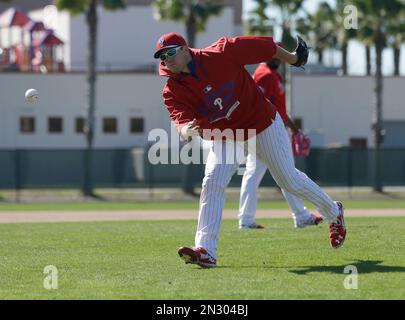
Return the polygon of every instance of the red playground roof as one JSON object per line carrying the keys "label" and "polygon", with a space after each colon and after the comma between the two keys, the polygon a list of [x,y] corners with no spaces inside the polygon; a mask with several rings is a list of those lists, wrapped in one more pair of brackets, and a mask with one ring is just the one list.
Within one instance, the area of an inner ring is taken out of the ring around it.
{"label": "red playground roof", "polygon": [[54,35],[52,30],[48,30],[41,38],[34,40],[33,45],[36,46],[55,46],[64,44],[64,42]]}
{"label": "red playground roof", "polygon": [[39,31],[45,31],[46,29],[43,23],[31,20],[24,26],[24,31],[32,33],[32,32]]}
{"label": "red playground roof", "polygon": [[30,21],[30,18],[26,16],[23,12],[16,9],[16,8],[12,7],[7,10],[0,15],[0,27],[5,27],[18,26],[22,27]]}

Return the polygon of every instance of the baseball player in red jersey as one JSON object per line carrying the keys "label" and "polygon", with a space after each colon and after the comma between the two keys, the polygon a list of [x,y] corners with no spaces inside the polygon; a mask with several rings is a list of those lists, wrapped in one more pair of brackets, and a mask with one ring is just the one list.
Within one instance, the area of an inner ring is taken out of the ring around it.
{"label": "baseball player in red jersey", "polygon": [[[246,166],[241,185],[239,212],[239,228],[258,229],[264,228],[263,225],[256,223],[255,219],[257,204],[257,190],[267,170],[266,166],[252,154],[249,153],[247,157]],[[280,60],[273,58],[270,62],[259,64],[254,73],[253,78],[268,100],[270,100],[276,107],[285,125],[290,128],[293,133],[299,131],[286,112],[286,101],[285,92],[281,76],[277,70],[280,65]],[[302,200],[290,193],[282,189],[282,192],[292,212],[295,228],[303,228],[307,226],[319,224],[323,219],[311,213],[306,209]],[[282,46],[281,42],[276,44]]]}
{"label": "baseball player in red jersey", "polygon": [[[232,163],[222,161],[229,149],[225,147],[229,140],[234,140],[256,154],[257,158],[265,164],[280,187],[300,198],[310,201],[330,224],[330,245],[336,249],[343,244],[346,233],[343,207],[340,202],[335,202],[304,174],[295,168],[290,141],[282,120],[273,104],[267,100],[244,66],[271,60],[274,57],[295,66],[301,66],[306,63],[308,56],[308,47],[300,38],[295,52],[291,53],[276,45],[272,37],[243,36],[232,38],[223,37],[205,49],[189,48],[181,34],[170,33],[162,36],[157,42],[154,57],[161,60],[159,74],[168,77],[163,93],[164,103],[181,136],[186,139],[192,136],[201,135],[203,139],[214,140],[207,159],[201,193],[198,223],[194,247],[179,247],[178,254],[187,263],[192,263],[204,267],[216,267],[218,235],[220,228],[225,200],[225,190],[233,174],[239,165],[236,161]],[[232,136],[225,139],[213,132],[231,132]],[[248,142],[255,138],[254,148]],[[256,136],[250,136],[253,130]],[[244,134],[241,140],[240,131]]]}

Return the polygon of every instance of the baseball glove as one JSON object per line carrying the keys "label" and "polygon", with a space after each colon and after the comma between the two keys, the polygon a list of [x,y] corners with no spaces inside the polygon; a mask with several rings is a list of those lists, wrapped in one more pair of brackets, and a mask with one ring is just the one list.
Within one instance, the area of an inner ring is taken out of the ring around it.
{"label": "baseball glove", "polygon": [[297,36],[297,46],[295,50],[298,59],[297,61],[293,66],[299,67],[303,67],[307,62],[309,54],[309,48],[304,40],[299,36]]}
{"label": "baseball glove", "polygon": [[310,147],[311,142],[308,136],[304,134],[300,131],[296,131],[298,132],[293,133],[291,141],[292,141],[292,145],[293,153],[295,157],[305,157],[309,155]]}

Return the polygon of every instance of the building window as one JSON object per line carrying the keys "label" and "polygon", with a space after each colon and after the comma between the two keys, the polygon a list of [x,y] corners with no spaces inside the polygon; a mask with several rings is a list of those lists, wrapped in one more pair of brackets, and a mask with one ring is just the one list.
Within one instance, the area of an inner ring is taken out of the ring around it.
{"label": "building window", "polygon": [[130,133],[143,133],[144,131],[144,119],[142,118],[131,118],[130,121]]}
{"label": "building window", "polygon": [[23,133],[34,133],[35,131],[35,119],[32,117],[21,117],[20,120],[20,132]]}
{"label": "building window", "polygon": [[367,138],[355,137],[353,137],[349,139],[350,148],[351,147],[364,148],[367,148]]}
{"label": "building window", "polygon": [[79,134],[84,133],[84,131],[85,119],[82,117],[77,117],[75,120],[75,132]]}
{"label": "building window", "polygon": [[61,117],[52,117],[48,118],[48,132],[51,133],[62,133],[63,129],[63,121]]}
{"label": "building window", "polygon": [[117,119],[112,117],[107,117],[103,119],[103,132],[106,133],[117,133]]}

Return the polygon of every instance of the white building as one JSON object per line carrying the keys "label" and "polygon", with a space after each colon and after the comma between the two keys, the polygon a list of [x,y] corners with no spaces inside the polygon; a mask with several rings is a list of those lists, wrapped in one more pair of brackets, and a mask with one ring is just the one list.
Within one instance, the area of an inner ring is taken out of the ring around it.
{"label": "white building", "polygon": [[[84,73],[70,74],[52,74],[42,75],[38,74],[0,73],[0,149],[8,149],[19,148],[32,149],[85,148],[85,139],[82,133],[77,128],[85,115],[85,108],[87,100],[86,91],[86,77]],[[144,146],[147,142],[147,133],[154,128],[163,128],[168,131],[170,127],[167,113],[162,103],[161,90],[165,80],[153,74],[114,74],[100,74],[97,83],[95,142],[95,148],[123,148],[135,146]],[[24,96],[25,90],[32,87],[36,88],[40,94],[40,100],[35,104],[30,104],[25,101]]]}
{"label": "white building", "polygon": [[[165,80],[155,74],[157,63],[153,58],[154,44],[159,35],[171,31],[176,31],[184,34],[184,25],[172,22],[155,22],[149,0],[139,1],[128,1],[129,5],[125,11],[105,12],[100,9],[100,24],[98,56],[100,69],[126,69],[149,68],[150,72],[100,73],[97,81],[95,148],[126,148],[146,145],[148,133],[156,127],[170,132],[170,124],[167,112],[162,102],[161,91]],[[0,73],[0,149],[85,148],[85,139],[78,129],[85,114],[85,107],[87,102],[85,73],[80,72],[55,74]],[[309,133],[314,146],[325,146],[333,144],[349,145],[351,139],[359,139],[366,142],[368,146],[373,146],[373,133],[371,129],[373,109],[373,95],[374,83],[371,77],[348,77],[293,74],[291,117],[301,120],[305,132]],[[42,8],[53,1],[26,1],[21,0],[11,2],[26,10],[31,9],[30,16],[54,25],[58,36],[67,43],[65,57],[71,70],[81,70],[85,66],[87,29],[83,16],[72,17],[66,13],[56,13],[52,7]],[[387,131],[386,146],[405,146],[405,110],[403,102],[404,77],[389,77],[384,79],[383,114]],[[210,19],[206,33],[197,36],[197,47],[204,47],[221,36],[232,36],[242,33],[242,0],[229,1],[221,16]],[[40,91],[40,101],[35,105],[26,104],[23,93],[32,86]],[[0,10],[7,8],[3,3]]]}
{"label": "white building", "polygon": [[[308,133],[312,139],[312,146],[341,145],[345,146],[356,143],[350,140],[357,140],[357,142],[363,142],[370,147],[374,145],[373,131],[371,127],[374,111],[374,92],[375,82],[373,77],[340,76],[330,75],[310,75],[294,74],[292,81],[292,107],[291,113],[294,118],[301,119],[304,131]],[[383,118],[386,135],[383,145],[393,147],[405,147],[405,105],[402,97],[405,86],[405,77],[385,77],[383,83]]]}
{"label": "white building", "polygon": [[[0,73],[0,149],[25,148],[82,148],[86,145],[84,137],[76,128],[85,114],[86,96],[85,74],[43,74]],[[293,86],[292,117],[301,120],[305,132],[309,133],[314,146],[325,146],[333,144],[350,145],[350,139],[365,139],[368,146],[373,146],[373,133],[371,129],[373,109],[373,79],[368,77],[349,77],[302,75],[293,75]],[[95,148],[123,148],[146,145],[148,134],[153,128],[161,128],[170,133],[170,123],[168,114],[162,102],[161,92],[165,79],[154,74],[136,73],[105,73],[99,75],[97,86],[96,134]],[[405,114],[402,96],[405,85],[405,78],[385,78],[383,99],[384,107],[383,113],[387,134],[386,141],[388,146],[405,146]],[[40,101],[35,105],[28,104],[24,99],[24,91],[32,86],[40,91]]]}
{"label": "white building", "polygon": [[[153,58],[154,46],[160,35],[173,31],[185,35],[185,24],[171,21],[157,21],[154,17],[154,11],[152,6],[153,0],[127,0],[127,6],[124,10],[108,11],[99,6],[98,11],[99,16],[98,37],[98,70],[154,70],[156,64]],[[63,56],[65,61],[66,69],[75,71],[84,70],[87,63],[87,51],[88,29],[84,14],[73,16],[66,11],[58,11],[51,0],[45,1],[16,0],[7,5],[0,5],[0,13],[11,4],[29,12],[28,16],[32,19],[43,22],[48,27],[54,29],[56,35],[66,43]],[[224,0],[225,5],[221,14],[210,18],[204,33],[198,34],[196,41],[196,47],[204,47],[215,41],[222,36],[235,36],[243,33],[242,18],[242,0]],[[2,38],[7,46],[6,30],[3,30]],[[16,34],[13,38],[17,40],[21,38]]]}

